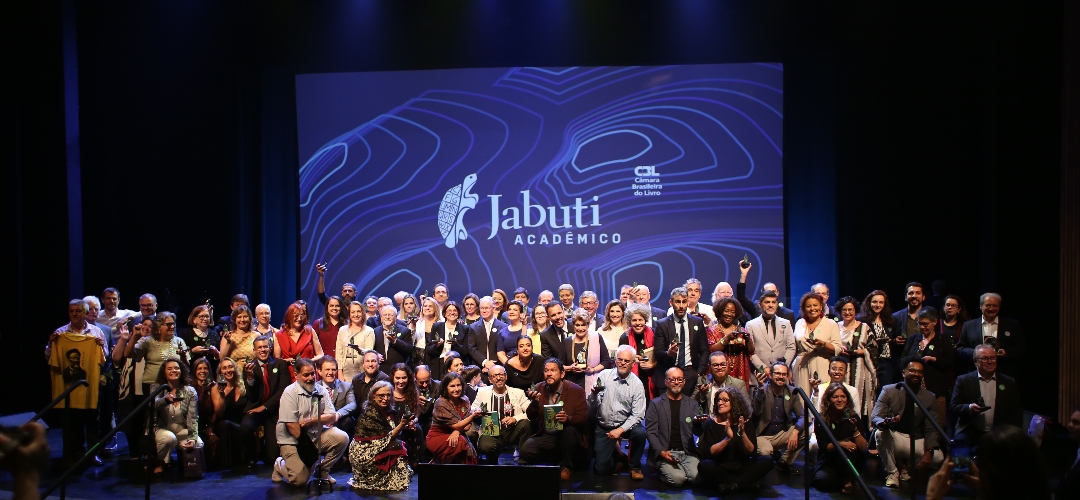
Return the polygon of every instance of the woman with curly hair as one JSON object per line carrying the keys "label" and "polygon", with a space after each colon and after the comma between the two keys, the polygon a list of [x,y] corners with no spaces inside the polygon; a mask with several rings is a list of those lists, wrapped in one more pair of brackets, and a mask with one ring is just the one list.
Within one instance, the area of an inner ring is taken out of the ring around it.
{"label": "woman with curly hair", "polygon": [[828,375],[831,357],[840,355],[843,351],[840,338],[840,330],[836,322],[824,316],[825,303],[822,295],[814,292],[807,292],[800,300],[800,309],[802,317],[795,323],[794,332],[798,354],[792,365],[792,382],[809,394],[812,390],[810,379],[822,380],[822,375]]}
{"label": "woman with curly hair", "polygon": [[[415,421],[420,413],[419,400],[419,392],[416,385],[413,371],[406,363],[395,363],[390,370],[391,376],[390,380],[393,385],[393,412],[396,419],[405,418],[409,421]],[[405,444],[408,451],[410,466],[415,466],[419,460],[423,437],[417,425],[411,426],[407,425],[401,434],[401,438]]]}
{"label": "woman with curly hair", "polygon": [[710,352],[720,350],[724,352],[728,362],[730,375],[743,381],[748,388],[758,384],[757,378],[752,374],[751,359],[755,352],[753,338],[738,321],[744,314],[742,306],[734,297],[726,297],[718,300],[713,307],[716,321],[709,325],[706,329]]}
{"label": "woman with curly hair", "polygon": [[751,410],[750,403],[740,390],[733,387],[723,387],[717,392],[711,417],[705,421],[702,434],[698,443],[698,452],[700,459],[698,467],[699,479],[703,485],[716,485],[720,494],[727,494],[752,486],[765,476],[772,468],[772,457],[756,455],[756,434],[754,425],[750,424]]}
{"label": "woman with curly hair", "polygon": [[185,449],[200,448],[204,445],[198,431],[198,397],[196,389],[192,386],[187,364],[175,356],[169,358],[163,363],[151,391],[164,383],[170,388],[156,396],[155,403],[156,414],[154,431],[157,453],[157,461],[153,471],[155,475],[161,475],[173,449],[179,447]]}
{"label": "woman with curly hair", "polygon": [[863,301],[857,319],[863,323],[867,324],[872,331],[872,335],[866,339],[865,344],[870,351],[876,371],[876,381],[875,394],[880,392],[881,387],[898,382],[900,373],[899,356],[904,346],[895,344],[892,339],[896,336],[895,327],[887,294],[882,290],[873,290]]}
{"label": "woman with curly hair", "polygon": [[[813,486],[822,490],[830,490],[841,484],[841,492],[846,494],[851,493],[854,475],[847,464],[849,462],[861,473],[868,445],[867,441],[859,429],[859,417],[857,411],[851,405],[852,398],[842,383],[831,383],[824,392],[820,404],[821,421],[815,421],[815,432],[818,444],[828,443],[819,448]],[[847,463],[841,456],[825,431],[826,426],[830,429],[839,444],[847,455]]]}
{"label": "woman with curly hair", "polygon": [[371,387],[356,425],[354,438],[349,447],[348,456],[353,472],[349,485],[355,489],[390,491],[402,491],[408,488],[413,472],[406,460],[407,451],[398,437],[411,422],[400,419],[395,420],[392,410],[393,389],[391,383],[386,381],[378,381]]}

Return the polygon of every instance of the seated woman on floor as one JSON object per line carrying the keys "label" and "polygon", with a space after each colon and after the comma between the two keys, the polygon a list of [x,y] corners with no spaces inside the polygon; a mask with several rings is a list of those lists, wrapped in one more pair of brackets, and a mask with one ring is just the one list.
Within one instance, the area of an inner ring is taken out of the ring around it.
{"label": "seated woman on floor", "polygon": [[840,455],[824,430],[824,426],[828,426],[839,444],[844,450],[850,463],[861,473],[865,459],[868,442],[860,432],[858,424],[859,414],[853,410],[851,397],[844,385],[839,383],[832,383],[823,393],[820,411],[824,421],[815,423],[815,431],[819,445],[819,449],[813,486],[822,490],[831,490],[842,484],[841,491],[846,494],[852,492],[854,474],[848,464]]}
{"label": "seated woman on floor", "polygon": [[473,444],[466,437],[465,433],[473,428],[473,422],[483,413],[471,410],[471,401],[464,394],[465,385],[461,376],[455,372],[449,372],[443,377],[440,387],[440,397],[435,401],[431,426],[426,438],[426,445],[433,455],[436,462],[446,464],[478,464],[477,455]]}
{"label": "seated woman on floor", "polygon": [[371,388],[356,426],[353,441],[349,446],[348,455],[353,472],[353,476],[349,483],[351,487],[359,489],[390,491],[402,491],[408,488],[413,472],[407,462],[407,452],[398,436],[411,422],[404,420],[394,421],[392,409],[393,390],[390,382],[378,381]]}
{"label": "seated woman on floor", "polygon": [[756,455],[756,433],[754,427],[750,422],[750,403],[740,390],[729,386],[720,389],[716,396],[711,418],[705,421],[703,433],[698,443],[698,449],[701,460],[698,467],[700,483],[704,485],[716,485],[721,495],[735,492],[751,486],[761,480],[773,467],[771,457]]}
{"label": "seated woman on floor", "polygon": [[155,476],[162,474],[164,466],[169,460],[172,450],[178,446],[184,449],[201,448],[203,443],[198,433],[198,415],[197,411],[198,401],[196,390],[192,387],[187,365],[177,357],[170,357],[163,364],[153,389],[162,384],[168,384],[169,388],[157,396],[155,400],[156,417],[154,434],[157,448],[157,462],[154,469]]}

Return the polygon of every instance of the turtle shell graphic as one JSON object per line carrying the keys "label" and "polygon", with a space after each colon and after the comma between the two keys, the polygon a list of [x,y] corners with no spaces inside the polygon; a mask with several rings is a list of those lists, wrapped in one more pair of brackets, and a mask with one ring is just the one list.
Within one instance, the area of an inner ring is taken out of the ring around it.
{"label": "turtle shell graphic", "polygon": [[471,193],[471,189],[476,182],[478,176],[474,173],[467,176],[462,183],[453,187],[445,193],[439,208],[438,222],[441,235],[445,238],[445,243],[448,248],[454,248],[459,241],[468,238],[468,233],[463,224],[463,216],[468,209],[475,208],[479,199],[478,195]]}

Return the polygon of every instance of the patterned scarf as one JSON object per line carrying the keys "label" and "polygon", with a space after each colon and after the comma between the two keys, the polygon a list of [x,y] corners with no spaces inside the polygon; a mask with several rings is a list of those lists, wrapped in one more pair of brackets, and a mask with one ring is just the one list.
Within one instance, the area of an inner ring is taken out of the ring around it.
{"label": "patterned scarf", "polygon": [[[380,440],[387,436],[391,432],[392,428],[389,418],[385,415],[375,406],[369,406],[356,423],[354,440],[361,443]],[[374,465],[379,469],[385,472],[390,470],[396,466],[398,459],[407,455],[407,450],[400,439],[392,438],[385,448],[375,456]]]}

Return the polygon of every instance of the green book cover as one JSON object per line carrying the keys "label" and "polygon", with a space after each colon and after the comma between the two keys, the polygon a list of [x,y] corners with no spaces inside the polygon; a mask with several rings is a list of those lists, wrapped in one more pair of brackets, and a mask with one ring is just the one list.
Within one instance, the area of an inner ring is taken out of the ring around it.
{"label": "green book cover", "polygon": [[556,404],[548,405],[544,405],[544,415],[545,429],[551,431],[563,430],[563,423],[555,419],[556,414],[562,411],[564,403],[560,402]]}
{"label": "green book cover", "polygon": [[493,413],[488,413],[482,416],[481,431],[481,435],[486,436],[491,436],[496,437],[500,435],[500,422],[498,421],[497,414]]}

